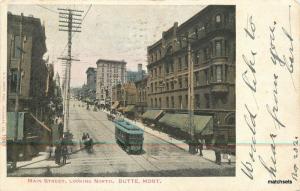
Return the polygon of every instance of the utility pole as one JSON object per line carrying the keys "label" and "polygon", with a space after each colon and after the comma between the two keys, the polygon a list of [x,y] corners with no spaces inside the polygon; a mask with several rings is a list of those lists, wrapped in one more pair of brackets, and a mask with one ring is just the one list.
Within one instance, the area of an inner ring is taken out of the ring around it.
{"label": "utility pole", "polygon": [[193,63],[191,60],[191,45],[190,40],[187,36],[187,43],[188,61],[188,85],[189,83],[188,90],[188,102],[189,120],[189,125],[191,138],[191,142],[189,145],[189,152],[192,153],[196,153],[196,148],[195,141],[196,143],[195,137],[195,133],[194,114],[194,70]]}
{"label": "utility pole", "polygon": [[189,151],[191,154],[195,154],[196,152],[196,143],[195,132],[194,113],[194,64],[191,58],[191,40],[194,40],[194,38],[187,35],[183,36],[179,36],[179,38],[186,40],[187,44],[187,52],[188,72],[188,119],[187,121],[188,129],[190,133],[189,147]]}
{"label": "utility pole", "polygon": [[59,27],[62,27],[58,30],[68,32],[68,53],[67,57],[61,57],[57,59],[65,60],[66,62],[65,80],[64,99],[64,110],[63,108],[64,114],[64,131],[68,131],[69,121],[69,111],[70,91],[70,85],[71,65],[72,61],[80,61],[72,58],[71,50],[72,48],[72,33],[75,32],[80,32],[82,20],[80,17],[82,16],[80,13],[84,12],[80,10],[58,8],[59,12]]}

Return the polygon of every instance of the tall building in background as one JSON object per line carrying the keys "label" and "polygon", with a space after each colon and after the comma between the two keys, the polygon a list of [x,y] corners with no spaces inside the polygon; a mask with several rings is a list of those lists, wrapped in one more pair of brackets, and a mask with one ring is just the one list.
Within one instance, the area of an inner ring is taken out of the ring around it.
{"label": "tall building in background", "polygon": [[86,92],[88,97],[90,101],[94,101],[96,97],[96,68],[89,67],[86,72],[87,77],[87,81],[86,88],[87,92]]}
{"label": "tall building in background", "polygon": [[124,61],[108,60],[100,59],[95,63],[97,64],[96,79],[96,98],[102,105],[105,101],[107,105],[109,101],[110,102],[111,102],[112,92],[112,87],[119,83],[123,84],[126,80],[125,75],[126,77],[126,62]]}

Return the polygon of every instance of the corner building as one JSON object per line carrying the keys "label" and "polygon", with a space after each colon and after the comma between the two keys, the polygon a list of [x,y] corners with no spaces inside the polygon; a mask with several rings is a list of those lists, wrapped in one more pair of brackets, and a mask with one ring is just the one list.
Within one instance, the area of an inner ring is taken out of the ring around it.
{"label": "corner building", "polygon": [[[176,113],[187,113],[188,105],[188,64],[193,62],[194,66],[193,70],[194,74],[194,103],[195,115],[210,115],[213,119],[213,134],[207,137],[217,139],[226,144],[235,143],[235,35],[235,6],[221,5],[212,5],[206,7],[191,18],[179,26],[176,22],[171,28],[162,33],[162,38],[152,45],[148,47],[148,64],[147,66],[149,74],[147,85],[148,97],[147,95],[148,109],[162,109],[167,112]],[[188,37],[190,43],[191,51],[190,62],[188,55],[188,45],[187,38],[183,37]]]}

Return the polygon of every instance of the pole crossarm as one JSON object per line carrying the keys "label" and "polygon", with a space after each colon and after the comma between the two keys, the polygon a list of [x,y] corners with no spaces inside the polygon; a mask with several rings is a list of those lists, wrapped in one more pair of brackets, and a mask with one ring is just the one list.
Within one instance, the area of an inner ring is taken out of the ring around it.
{"label": "pole crossarm", "polygon": [[75,32],[82,32],[78,30],[71,30],[59,29],[59,31],[63,31],[70,32],[68,31]]}
{"label": "pole crossarm", "polygon": [[[59,14],[62,16],[71,14],[69,12],[63,13],[65,12],[59,12]],[[73,17],[74,16],[78,16],[81,17],[83,15],[71,13]]]}
{"label": "pole crossarm", "polygon": [[[59,18],[65,19],[69,19],[70,21],[70,18],[68,17],[63,16],[65,17],[61,16],[59,16]],[[81,21],[82,21],[82,19],[76,18],[72,18],[72,20]]]}
{"label": "pole crossarm", "polygon": [[81,10],[70,9],[58,8],[58,10],[66,11],[79,12],[85,12]]}
{"label": "pole crossarm", "polygon": [[70,61],[81,61],[78,59],[68,58],[62,57],[58,57],[58,59]]}
{"label": "pole crossarm", "polygon": [[[65,20],[59,20],[60,23],[69,23],[71,21]],[[83,23],[81,22],[73,22],[72,20],[72,24],[79,24],[79,25]]]}

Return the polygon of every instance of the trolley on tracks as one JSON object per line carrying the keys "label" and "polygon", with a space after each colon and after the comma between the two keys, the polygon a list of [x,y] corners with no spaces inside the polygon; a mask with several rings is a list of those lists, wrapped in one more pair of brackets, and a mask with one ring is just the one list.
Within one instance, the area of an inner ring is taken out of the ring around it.
{"label": "trolley on tracks", "polygon": [[128,154],[129,153],[141,153],[143,150],[143,144],[144,136],[143,138],[144,131],[138,127],[122,119],[117,119],[119,120],[115,120],[115,136],[116,142],[122,146]]}

